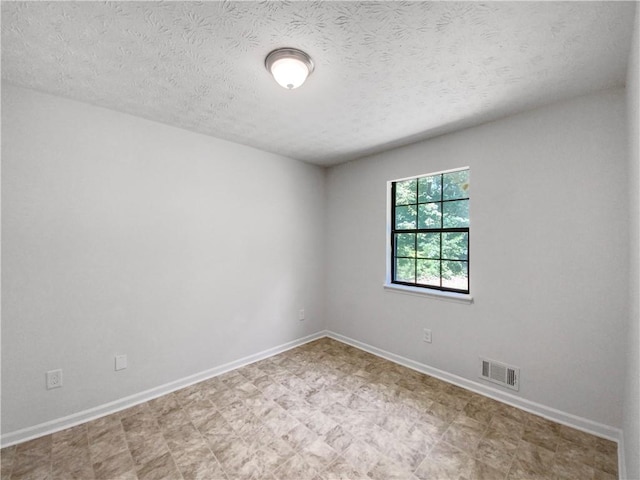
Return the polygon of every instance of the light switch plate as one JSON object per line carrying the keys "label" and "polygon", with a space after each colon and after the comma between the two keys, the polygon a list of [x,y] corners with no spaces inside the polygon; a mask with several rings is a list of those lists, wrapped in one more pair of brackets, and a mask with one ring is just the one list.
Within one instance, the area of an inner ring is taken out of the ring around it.
{"label": "light switch plate", "polygon": [[115,370],[117,371],[122,370],[127,368],[127,355],[123,354],[121,355],[116,355],[115,358]]}

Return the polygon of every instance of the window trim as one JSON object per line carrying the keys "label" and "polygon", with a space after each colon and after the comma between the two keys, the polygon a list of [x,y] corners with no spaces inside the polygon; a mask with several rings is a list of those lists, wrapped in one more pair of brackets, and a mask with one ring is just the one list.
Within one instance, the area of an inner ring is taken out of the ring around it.
{"label": "window trim", "polygon": [[396,293],[431,298],[459,303],[465,303],[470,304],[474,302],[474,297],[470,294],[465,294],[456,292],[446,291],[417,287],[394,283],[388,281],[383,284],[383,288],[390,293]]}
{"label": "window trim", "polygon": [[[386,251],[385,260],[385,281],[383,286],[388,292],[407,294],[465,303],[473,303],[473,297],[470,293],[466,293],[440,289],[427,286],[423,287],[394,282],[392,282],[393,260],[392,240],[393,222],[393,204],[394,200],[392,196],[393,188],[393,183],[425,177],[433,176],[471,169],[467,166],[444,170],[426,174],[421,174],[387,181],[386,233],[385,238]],[[469,267],[469,286],[471,283],[471,270]]]}

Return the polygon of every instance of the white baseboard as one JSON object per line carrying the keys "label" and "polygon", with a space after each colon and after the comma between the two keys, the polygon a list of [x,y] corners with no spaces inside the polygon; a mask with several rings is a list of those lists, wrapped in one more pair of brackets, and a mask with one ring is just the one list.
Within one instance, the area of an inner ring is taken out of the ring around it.
{"label": "white baseboard", "polygon": [[628,479],[626,469],[625,457],[624,436],[621,431],[620,438],[618,441],[618,478],[621,480],[632,480]]}
{"label": "white baseboard", "polygon": [[60,431],[131,407],[216,376],[275,355],[328,335],[326,331],[321,331],[316,333],[251,355],[207,370],[154,388],[95,407],[64,417],[19,430],[0,435],[0,444],[2,448]]}
{"label": "white baseboard", "polygon": [[626,470],[623,430],[619,429],[533,402],[483,384],[446,372],[353,339],[331,331],[326,331],[326,336],[368,352],[375,355],[393,362],[485,396],[567,426],[610,440],[615,441],[618,445],[618,473],[621,480],[627,479]]}
{"label": "white baseboard", "polygon": [[0,435],[0,444],[2,448],[66,429],[97,418],[117,412],[241,367],[267,358],[323,337],[329,337],[398,364],[507,404],[554,421],[618,443],[619,469],[621,479],[625,479],[624,448],[622,430],[536,403],[459,376],[437,369],[421,363],[364,343],[331,331],[322,331],[263,351],[142,392],[61,418],[16,431]]}
{"label": "white baseboard", "polygon": [[486,385],[452,374],[367,344],[328,330],[327,336],[336,340],[350,345],[401,365],[488,397],[570,427],[604,438],[620,443],[622,438],[622,430],[536,403]]}

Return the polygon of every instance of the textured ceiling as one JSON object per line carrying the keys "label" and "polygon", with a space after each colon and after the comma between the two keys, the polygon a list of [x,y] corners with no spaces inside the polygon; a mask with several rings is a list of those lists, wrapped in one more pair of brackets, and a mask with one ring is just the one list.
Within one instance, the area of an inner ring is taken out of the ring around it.
{"label": "textured ceiling", "polygon": [[[398,145],[491,120],[563,98],[624,84],[635,2],[165,2],[6,2],[2,2],[2,77],[9,82],[109,108],[322,165],[330,165]],[[277,85],[264,68],[264,57],[274,48],[288,46],[302,49],[312,56],[317,68],[304,86],[290,92]]]}

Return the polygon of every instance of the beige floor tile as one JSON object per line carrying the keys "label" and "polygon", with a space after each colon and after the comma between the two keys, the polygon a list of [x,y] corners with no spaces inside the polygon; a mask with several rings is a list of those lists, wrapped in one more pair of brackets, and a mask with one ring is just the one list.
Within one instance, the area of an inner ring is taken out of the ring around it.
{"label": "beige floor tile", "polygon": [[52,466],[50,461],[46,462],[34,462],[28,461],[26,462],[18,462],[13,466],[11,479],[29,480],[34,479],[32,480],[51,479],[52,477]]}
{"label": "beige floor tile", "polygon": [[86,423],[87,431],[87,435],[90,442],[91,442],[101,435],[106,431],[122,427],[120,420],[119,414],[115,414],[99,418],[90,422]]}
{"label": "beige floor tile", "polygon": [[276,437],[281,437],[293,429],[300,425],[300,422],[290,415],[285,411],[281,409],[280,411],[274,411],[264,416],[262,420],[265,425],[271,430]]}
{"label": "beige floor tile", "polygon": [[[257,367],[255,363],[254,364],[250,364],[240,368],[235,371],[247,379],[251,381],[256,379],[263,375],[263,372]],[[215,377],[216,382],[220,381],[218,377]],[[202,382],[205,383],[207,382]]]}
{"label": "beige floor tile", "polygon": [[565,440],[561,438],[558,442],[555,453],[556,460],[561,459],[568,461],[582,463],[586,464],[590,466],[594,466],[594,452],[592,448]]}
{"label": "beige floor tile", "polygon": [[51,436],[46,436],[17,445],[13,462],[11,479],[49,479],[52,475],[52,440]]}
{"label": "beige floor tile", "polygon": [[360,471],[348,462],[342,457],[338,457],[333,463],[322,472],[323,478],[327,480],[368,480],[371,478],[365,473]]}
{"label": "beige floor tile", "polygon": [[430,414],[444,422],[449,423],[456,419],[459,415],[459,411],[449,406],[436,401],[434,401],[426,411],[426,413]]}
{"label": "beige floor tile", "polygon": [[364,378],[354,375],[347,375],[340,380],[340,384],[347,390],[351,392],[354,392],[362,386],[366,381]]}
{"label": "beige floor tile", "polygon": [[70,449],[72,451],[78,448],[84,449],[89,447],[86,423],[81,425],[52,434],[52,454],[54,457],[58,455],[63,456],[69,452]]}
{"label": "beige floor tile", "polygon": [[312,468],[319,472],[323,470],[335,461],[338,456],[337,452],[322,440],[319,437],[317,440],[299,450],[298,453]]}
{"label": "beige floor tile", "polygon": [[35,456],[42,455],[48,455],[51,453],[53,442],[53,435],[49,435],[42,437],[22,443],[17,446],[17,455],[26,454]]}
{"label": "beige floor tile", "polygon": [[321,412],[329,417],[339,424],[345,421],[350,419],[354,412],[343,405],[339,403],[334,404],[326,405],[319,409]]}
{"label": "beige floor tile", "polygon": [[191,424],[185,424],[162,432],[163,436],[168,447],[172,453],[177,454],[183,451],[203,444],[206,445],[206,442],[200,432]]}
{"label": "beige floor tile", "polygon": [[199,426],[208,420],[212,413],[219,413],[214,407],[212,402],[204,397],[190,402],[184,407],[182,407],[182,412],[194,425]]}
{"label": "beige floor tile", "polygon": [[260,392],[248,379],[244,379],[244,382],[234,388],[234,391],[238,397],[244,400],[260,394]]}
{"label": "beige floor tile", "polygon": [[265,429],[266,427],[260,418],[259,418],[252,413],[248,413],[245,417],[241,420],[243,421],[231,426],[234,427],[235,425],[235,430],[240,437],[250,438],[256,435],[261,431]]}
{"label": "beige floor tile", "polygon": [[593,480],[617,480],[619,476],[596,470],[594,470],[594,475]]}
{"label": "beige floor tile", "polygon": [[284,434],[281,438],[285,441],[296,451],[298,451],[306,447],[315,441],[319,437],[315,433],[305,426],[301,424],[299,424],[288,432]]}
{"label": "beige floor tile", "polygon": [[484,437],[479,443],[474,453],[474,457],[478,460],[506,474],[509,470],[511,466],[518,446],[505,440]]}
{"label": "beige floor tile", "polygon": [[593,465],[595,469],[605,472],[610,474],[617,475],[618,471],[618,460],[616,454],[597,451],[595,453]]}
{"label": "beige floor tile", "polygon": [[16,449],[15,445],[10,447],[7,447],[0,450],[0,480],[8,480],[12,472],[15,456]]}
{"label": "beige floor tile", "polygon": [[467,416],[482,423],[489,423],[494,414],[499,413],[500,404],[494,400],[474,394],[470,399],[463,409],[463,413]]}
{"label": "beige floor tile", "polygon": [[282,455],[276,450],[268,448],[251,448],[253,459],[258,467],[262,476],[269,474],[275,471],[292,458],[296,452],[290,451],[286,454]]}
{"label": "beige floor tile", "polygon": [[449,425],[442,438],[448,443],[455,446],[464,451],[470,454],[474,452],[487,427],[486,425],[478,421],[465,416],[460,416]]}
{"label": "beige floor tile", "polygon": [[22,469],[14,469],[11,478],[13,480],[51,480],[52,478],[51,468],[40,465],[33,465],[28,468]]}
{"label": "beige floor tile", "polygon": [[344,452],[355,440],[352,435],[345,430],[342,426],[338,425],[324,435],[323,440],[329,445],[337,452],[340,453]]}
{"label": "beige floor tile", "polygon": [[129,450],[133,459],[136,468],[147,464],[152,461],[170,452],[163,436],[159,433],[155,433],[153,434],[136,436],[134,437],[127,435],[127,439],[129,446]]}
{"label": "beige floor tile", "polygon": [[89,440],[89,447],[92,460],[93,463],[99,462],[122,452],[128,452],[128,447],[124,431],[118,420],[118,424],[115,424],[108,429],[102,430],[93,438]]}
{"label": "beige floor tile", "polygon": [[404,465],[395,462],[383,456],[372,468],[368,473],[368,476],[375,480],[417,480],[417,477],[414,476],[411,469]]}
{"label": "beige floor tile", "polygon": [[232,404],[241,398],[232,390],[226,389],[224,390],[220,390],[212,394],[207,395],[206,398],[208,400],[212,403],[213,407],[220,410],[224,409],[228,407]]}
{"label": "beige floor tile", "polygon": [[307,410],[307,414],[303,418],[299,418],[300,422],[319,436],[324,436],[330,431],[338,425],[333,419],[319,411],[313,410]]}
{"label": "beige floor tile", "polygon": [[615,455],[617,451],[617,444],[614,442],[606,439],[595,437],[595,448],[598,452],[610,454]]}
{"label": "beige floor tile", "polygon": [[[242,401],[238,400],[219,410],[222,416],[232,428],[232,429],[238,433],[241,428],[247,424],[247,420],[252,413],[247,409],[245,407]],[[198,423],[194,421],[194,423]]]}
{"label": "beige floor tile", "polygon": [[245,438],[245,441],[256,448],[272,452],[282,458],[287,459],[291,457],[295,452],[292,446],[287,442],[281,438],[277,438],[271,434],[270,430],[265,428],[252,437],[250,438]]}
{"label": "beige floor tile", "polygon": [[439,440],[442,434],[438,427],[418,421],[413,424],[407,431],[401,431],[396,434],[398,440],[412,449],[412,450],[426,454]]}
{"label": "beige floor tile", "polygon": [[583,463],[568,459],[555,457],[551,471],[555,478],[566,480],[581,480],[594,478],[594,469],[591,467]]}
{"label": "beige floor tile", "polygon": [[354,466],[358,470],[367,473],[377,464],[381,457],[381,453],[372,446],[361,440],[355,440],[342,454],[343,458],[350,464]]}
{"label": "beige floor tile", "polygon": [[534,423],[529,422],[525,427],[525,430],[522,439],[528,442],[544,448],[552,452],[556,450],[559,441],[558,430],[555,426],[547,423],[538,422]]}
{"label": "beige floor tile", "polygon": [[500,416],[517,422],[524,425],[527,421],[527,417],[530,415],[529,413],[512,406],[500,403],[497,405],[495,405],[495,413]]}
{"label": "beige floor tile", "polygon": [[444,452],[435,456],[430,455],[425,458],[413,474],[421,480],[446,479],[454,478],[458,479],[468,470],[471,458],[459,450],[455,449],[450,451]]}
{"label": "beige floor tile", "polygon": [[292,479],[305,480],[313,480],[319,473],[300,456],[296,454],[288,460],[274,472],[274,476],[279,479],[284,480]]}
{"label": "beige floor tile", "polygon": [[565,440],[570,442],[590,449],[595,448],[596,442],[596,437],[587,433],[564,425],[560,425],[558,429],[558,433],[561,439]]}
{"label": "beige floor tile", "polygon": [[517,444],[520,439],[523,435],[525,430],[525,425],[509,416],[507,416],[502,413],[497,413],[491,418],[484,436],[491,439],[502,440]]}
{"label": "beige floor tile", "polygon": [[540,446],[521,440],[516,451],[516,460],[519,466],[519,470],[526,472],[530,475],[539,475],[541,476],[548,475],[551,469],[554,457],[554,453]]}
{"label": "beige floor tile", "polygon": [[161,480],[174,479],[179,480],[181,479],[181,475],[172,457],[169,452],[164,454],[151,460],[137,469],[137,473],[139,480]]}
{"label": "beige floor tile", "polygon": [[376,428],[380,428],[373,422],[365,417],[357,415],[351,414],[340,423],[355,439],[359,439],[367,441],[372,441],[372,433]]}
{"label": "beige floor tile", "polygon": [[173,393],[171,393],[149,401],[147,403],[151,411],[157,416],[168,414],[172,412],[179,411],[181,410],[181,406]]}
{"label": "beige floor tile", "polygon": [[129,475],[132,471],[135,476],[135,468],[129,451],[124,451],[115,454],[114,456],[93,463],[93,467],[96,479],[99,480],[107,480]]}
{"label": "beige floor tile", "polygon": [[228,480],[226,475],[218,463],[214,459],[206,458],[204,459],[197,459],[192,463],[180,465],[178,466],[184,480]]}
{"label": "beige floor tile", "polygon": [[414,450],[401,442],[397,442],[389,449],[384,453],[386,456],[398,463],[406,466],[413,470],[415,470],[426,456],[428,452]]}
{"label": "beige floor tile", "polygon": [[507,472],[500,469],[497,469],[490,465],[476,459],[472,459],[467,466],[466,471],[460,476],[465,480],[502,480],[506,478]]}
{"label": "beige floor tile", "polygon": [[377,424],[392,434],[397,435],[402,435],[407,433],[415,422],[410,418],[408,418],[404,415],[396,411],[388,411],[384,416]]}
{"label": "beige floor tile", "polygon": [[617,444],[553,422],[392,363],[336,341],[324,338],[94,421],[1,450],[1,480],[37,479],[84,480],[231,480],[258,479],[262,480],[455,479],[565,480],[576,478],[592,480],[613,480],[617,478]]}
{"label": "beige floor tile", "polygon": [[200,417],[199,421],[193,423],[202,434],[205,435],[210,433],[215,434],[224,434],[231,435],[236,433],[231,426],[219,411],[213,410],[205,417]]}
{"label": "beige floor tile", "polygon": [[470,399],[470,395],[462,395],[458,393],[452,393],[448,391],[441,391],[434,400],[456,410],[462,410],[469,403]]}
{"label": "beige floor tile", "polygon": [[211,449],[225,471],[232,472],[238,471],[242,465],[249,462],[252,456],[252,450],[248,444],[239,439],[233,439],[233,440],[223,443],[218,450]]}
{"label": "beige floor tile", "polygon": [[90,480],[94,478],[94,473],[91,459],[88,444],[81,447],[79,446],[74,448],[70,446],[56,455],[53,455],[52,462],[52,478],[61,480],[65,479]]}

